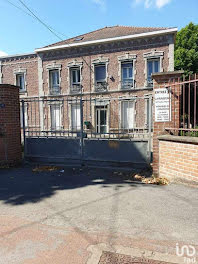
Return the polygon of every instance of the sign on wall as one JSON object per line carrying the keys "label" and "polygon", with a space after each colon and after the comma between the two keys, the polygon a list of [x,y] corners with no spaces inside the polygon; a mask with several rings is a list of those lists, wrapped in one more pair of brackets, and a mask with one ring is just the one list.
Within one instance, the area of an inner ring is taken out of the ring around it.
{"label": "sign on wall", "polygon": [[163,88],[161,89],[156,89],[154,90],[155,102],[155,122],[167,122],[171,121],[171,93],[169,88]]}

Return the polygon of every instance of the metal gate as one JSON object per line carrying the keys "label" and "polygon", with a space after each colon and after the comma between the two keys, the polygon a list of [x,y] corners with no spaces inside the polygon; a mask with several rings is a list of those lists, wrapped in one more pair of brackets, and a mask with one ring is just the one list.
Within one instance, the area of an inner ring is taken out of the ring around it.
{"label": "metal gate", "polygon": [[72,97],[66,96],[60,96],[57,98],[32,98],[21,101],[22,123],[23,131],[22,135],[24,143],[24,156],[26,160],[33,161],[39,163],[45,163],[71,165],[79,165],[83,164],[105,166],[120,166],[145,167],[151,162],[152,140],[152,95],[141,97],[111,97],[107,96],[91,98],[87,96]]}

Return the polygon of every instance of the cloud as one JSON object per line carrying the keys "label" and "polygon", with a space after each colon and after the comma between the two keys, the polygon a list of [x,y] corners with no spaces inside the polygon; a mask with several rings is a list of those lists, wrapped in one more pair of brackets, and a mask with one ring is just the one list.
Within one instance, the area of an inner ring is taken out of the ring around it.
{"label": "cloud", "polygon": [[0,57],[7,56],[8,54],[0,50]]}
{"label": "cloud", "polygon": [[170,3],[172,0],[156,0],[156,6],[159,8],[161,8],[166,5]]}
{"label": "cloud", "polygon": [[170,3],[173,0],[133,0],[132,5],[132,6],[136,5],[135,6],[143,3],[145,8],[156,7],[159,9]]}
{"label": "cloud", "polygon": [[103,12],[107,11],[106,10],[106,4],[105,0],[92,0],[92,2],[96,4],[100,7]]}

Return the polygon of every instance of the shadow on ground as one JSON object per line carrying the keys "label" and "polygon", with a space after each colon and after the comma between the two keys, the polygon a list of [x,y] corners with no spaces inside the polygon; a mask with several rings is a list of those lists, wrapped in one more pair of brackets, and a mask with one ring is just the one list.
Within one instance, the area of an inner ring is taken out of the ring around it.
{"label": "shadow on ground", "polygon": [[8,204],[15,205],[19,205],[27,203],[34,203],[38,202],[55,194],[56,190],[60,190],[75,189],[84,187],[90,185],[100,185],[101,188],[107,188],[115,185],[117,189],[121,188],[124,186],[131,186],[132,188],[136,188],[141,185],[148,186],[139,182],[135,182],[134,179],[130,178],[129,173],[116,173],[118,172],[102,169],[91,169],[85,168],[81,169],[77,168],[61,168],[55,171],[33,172],[31,167],[20,167],[22,168],[0,169],[0,200],[1,200]]}

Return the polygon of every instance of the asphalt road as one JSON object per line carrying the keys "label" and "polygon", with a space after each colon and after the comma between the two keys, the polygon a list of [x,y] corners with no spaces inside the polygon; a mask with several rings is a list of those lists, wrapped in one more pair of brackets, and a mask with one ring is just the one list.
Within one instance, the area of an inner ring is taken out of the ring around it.
{"label": "asphalt road", "polygon": [[[47,226],[50,231],[60,229],[65,235],[69,232],[74,232],[78,234],[75,239],[79,239],[78,235],[83,233],[85,237],[89,234],[94,234],[106,236],[105,240],[107,244],[113,245],[115,237],[122,237],[134,239],[136,248],[137,245],[149,248],[146,241],[153,241],[155,248],[160,250],[158,245],[165,243],[174,247],[175,243],[191,244],[198,245],[198,231],[197,233],[198,221],[198,188],[186,186],[179,184],[172,184],[165,186],[159,186],[136,183],[129,181],[127,175],[122,175],[114,174],[110,171],[102,169],[69,169],[47,172],[41,172],[33,173],[31,168],[16,168],[14,169],[6,169],[0,170],[0,204],[1,220],[4,225],[1,225],[1,239],[6,239],[14,234],[18,236],[25,231],[38,225]],[[0,244],[0,253],[5,254],[3,261],[7,261],[6,248]],[[87,238],[88,244],[96,244],[91,239]],[[86,263],[82,261],[74,261],[74,263]],[[6,226],[5,220],[11,223]],[[13,248],[12,257],[16,253]],[[38,250],[44,250],[41,245]],[[24,259],[28,258],[24,252]],[[15,263],[27,263],[25,262],[12,262]],[[15,225],[13,219],[17,219]],[[36,248],[34,256],[37,254]],[[46,263],[41,261],[36,263]]]}

